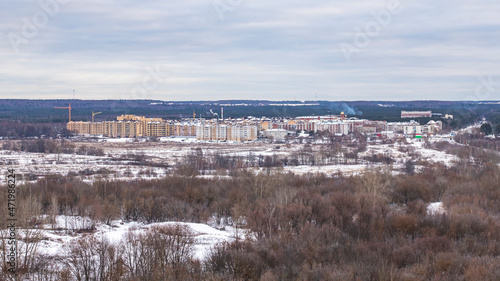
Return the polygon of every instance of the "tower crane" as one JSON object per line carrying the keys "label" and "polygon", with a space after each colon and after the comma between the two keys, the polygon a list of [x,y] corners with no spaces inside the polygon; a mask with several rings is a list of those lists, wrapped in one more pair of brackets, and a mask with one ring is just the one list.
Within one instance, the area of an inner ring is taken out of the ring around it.
{"label": "tower crane", "polygon": [[101,112],[95,112],[95,114],[93,110],[92,113],[92,123],[94,123],[94,116],[103,113]]}
{"label": "tower crane", "polygon": [[71,122],[71,105],[70,102],[68,107],[55,107],[53,108],[60,109],[68,109],[69,111],[69,122]]}

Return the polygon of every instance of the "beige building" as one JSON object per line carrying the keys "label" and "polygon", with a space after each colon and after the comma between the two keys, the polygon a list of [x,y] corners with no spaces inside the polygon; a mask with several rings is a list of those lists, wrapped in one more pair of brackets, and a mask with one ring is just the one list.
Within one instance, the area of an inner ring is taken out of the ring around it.
{"label": "beige building", "polygon": [[146,125],[146,136],[167,136],[166,132],[167,130],[167,123],[165,122],[161,122],[155,121],[157,122],[147,122]]}
{"label": "beige building", "polygon": [[196,127],[199,122],[195,120],[184,121],[180,122],[166,121],[161,118],[147,118],[143,116],[127,115],[122,115],[117,117],[117,121],[91,122],[80,121],[67,123],[67,129],[77,134],[103,135],[109,137],[130,137],[153,136],[196,136]]}
{"label": "beige building", "polygon": [[77,134],[90,134],[90,122],[76,121],[72,121],[68,123],[67,124],[67,128],[68,130]]}

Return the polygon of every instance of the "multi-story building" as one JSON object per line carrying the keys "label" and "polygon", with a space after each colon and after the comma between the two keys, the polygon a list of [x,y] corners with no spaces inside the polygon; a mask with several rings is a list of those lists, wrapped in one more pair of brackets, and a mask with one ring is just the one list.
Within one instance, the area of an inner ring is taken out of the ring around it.
{"label": "multi-story building", "polygon": [[192,121],[188,121],[184,122],[185,121],[178,123],[173,123],[173,131],[172,135],[179,136],[196,136],[196,127],[199,122]]}
{"label": "multi-story building", "polygon": [[258,132],[257,125],[240,123],[232,124],[226,124],[210,123],[206,122],[196,126],[196,137],[198,140],[219,141],[252,141],[258,138]]}
{"label": "multi-story building", "polygon": [[442,129],[442,122],[440,121],[432,121],[431,119],[431,121],[424,125],[415,124],[405,125],[404,128],[404,132],[402,132],[406,135],[434,135],[439,133]]}
{"label": "multi-story building", "polygon": [[404,125],[403,133],[406,135],[421,135],[423,131],[421,125],[406,125],[405,127]]}
{"label": "multi-story building", "polygon": [[146,125],[146,135],[149,136],[167,136],[166,132],[167,124],[166,122],[160,122],[157,121],[153,122],[148,122]]}
{"label": "multi-story building", "polygon": [[419,118],[428,117],[432,117],[432,111],[401,111],[401,118]]}
{"label": "multi-story building", "polygon": [[67,123],[67,128],[68,130],[76,133],[77,134],[90,134],[90,124],[89,122],[77,121],[69,121],[71,122]]}
{"label": "multi-story building", "polygon": [[[389,131],[398,134],[414,135],[419,134],[435,134],[442,130],[442,121],[431,121],[425,125],[421,125],[416,121],[390,123],[383,121],[374,121],[333,117],[304,117],[292,119],[282,118],[266,118],[260,119],[256,118],[225,120],[184,119],[180,121],[164,120],[160,118],[147,118],[143,116],[127,115],[117,116],[117,121],[91,122],[69,122],[66,127],[77,134],[101,135],[109,137],[176,136],[195,136],[198,140],[221,141],[245,141],[257,139],[259,131],[274,130],[287,131],[303,131],[310,132],[325,131],[340,135],[346,135],[352,132],[357,132],[365,134],[371,134]],[[274,136],[270,131],[264,135],[270,134]]]}
{"label": "multi-story building", "polygon": [[347,135],[349,132],[349,126],[347,123],[335,121],[328,121],[324,122],[315,122],[313,127],[313,131],[327,131],[331,133],[336,134]]}
{"label": "multi-story building", "polygon": [[103,127],[103,123],[101,122],[95,122],[90,124],[90,132],[88,132],[92,135],[102,135],[104,134]]}
{"label": "multi-story building", "polygon": [[231,140],[238,141],[252,141],[258,138],[257,126],[253,125],[241,125],[237,124],[239,125],[233,126],[231,128]]}

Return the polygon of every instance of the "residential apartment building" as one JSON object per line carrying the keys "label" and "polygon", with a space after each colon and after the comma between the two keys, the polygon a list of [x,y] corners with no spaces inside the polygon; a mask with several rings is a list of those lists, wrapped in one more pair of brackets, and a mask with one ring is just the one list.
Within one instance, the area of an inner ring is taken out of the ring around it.
{"label": "residential apartment building", "polygon": [[340,135],[347,135],[353,132],[365,134],[373,134],[385,131],[409,135],[423,134],[430,135],[439,133],[442,129],[442,121],[431,121],[423,126],[414,121],[406,122],[373,121],[356,119],[344,119],[333,117],[305,117],[292,119],[288,118],[266,118],[260,119],[256,118],[225,120],[184,119],[180,121],[166,120],[159,118],[147,118],[143,116],[127,115],[117,116],[117,121],[91,122],[75,121],[67,123],[67,129],[77,134],[102,135],[108,137],[177,136],[193,136],[199,140],[218,141],[251,141],[257,139],[259,131],[271,130],[266,135],[281,138],[284,133],[279,133],[275,136],[273,132],[292,132],[301,131],[310,132],[325,131]]}
{"label": "residential apartment building", "polygon": [[196,126],[196,136],[197,140],[216,141],[235,141],[239,142],[246,141],[252,141],[257,139],[258,135],[258,129],[257,125],[252,124],[238,123],[230,124],[221,124],[209,122],[205,122]]}

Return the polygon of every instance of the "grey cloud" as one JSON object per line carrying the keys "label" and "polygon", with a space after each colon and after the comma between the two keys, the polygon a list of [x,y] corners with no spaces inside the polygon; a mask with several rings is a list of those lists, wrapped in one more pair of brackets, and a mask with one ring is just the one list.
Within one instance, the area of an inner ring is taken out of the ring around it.
{"label": "grey cloud", "polygon": [[169,100],[202,99],[300,99],[317,92],[320,99],[339,100],[382,99],[393,100],[418,99],[448,99],[457,100],[470,98],[477,84],[478,75],[490,75],[500,81],[498,44],[500,40],[500,5],[495,1],[432,1],[428,0],[402,1],[403,9],[400,13],[391,17],[390,23],[347,61],[339,45],[343,42],[354,46],[356,33],[375,20],[373,13],[387,10],[389,1],[326,1],[322,0],[302,1],[295,0],[285,1],[243,0],[220,19],[211,0],[135,1],[72,0],[59,11],[28,43],[20,45],[18,55],[13,52],[7,35],[12,33],[21,34],[23,17],[29,18],[40,9],[36,1],[5,1],[0,4],[0,57],[2,64],[0,71],[0,97],[49,98],[66,98],[71,95],[71,89],[76,89],[88,98],[119,98],[130,95],[131,89],[140,82],[145,74],[145,68],[160,65],[169,73],[169,78],[155,89],[148,92],[148,98]]}

